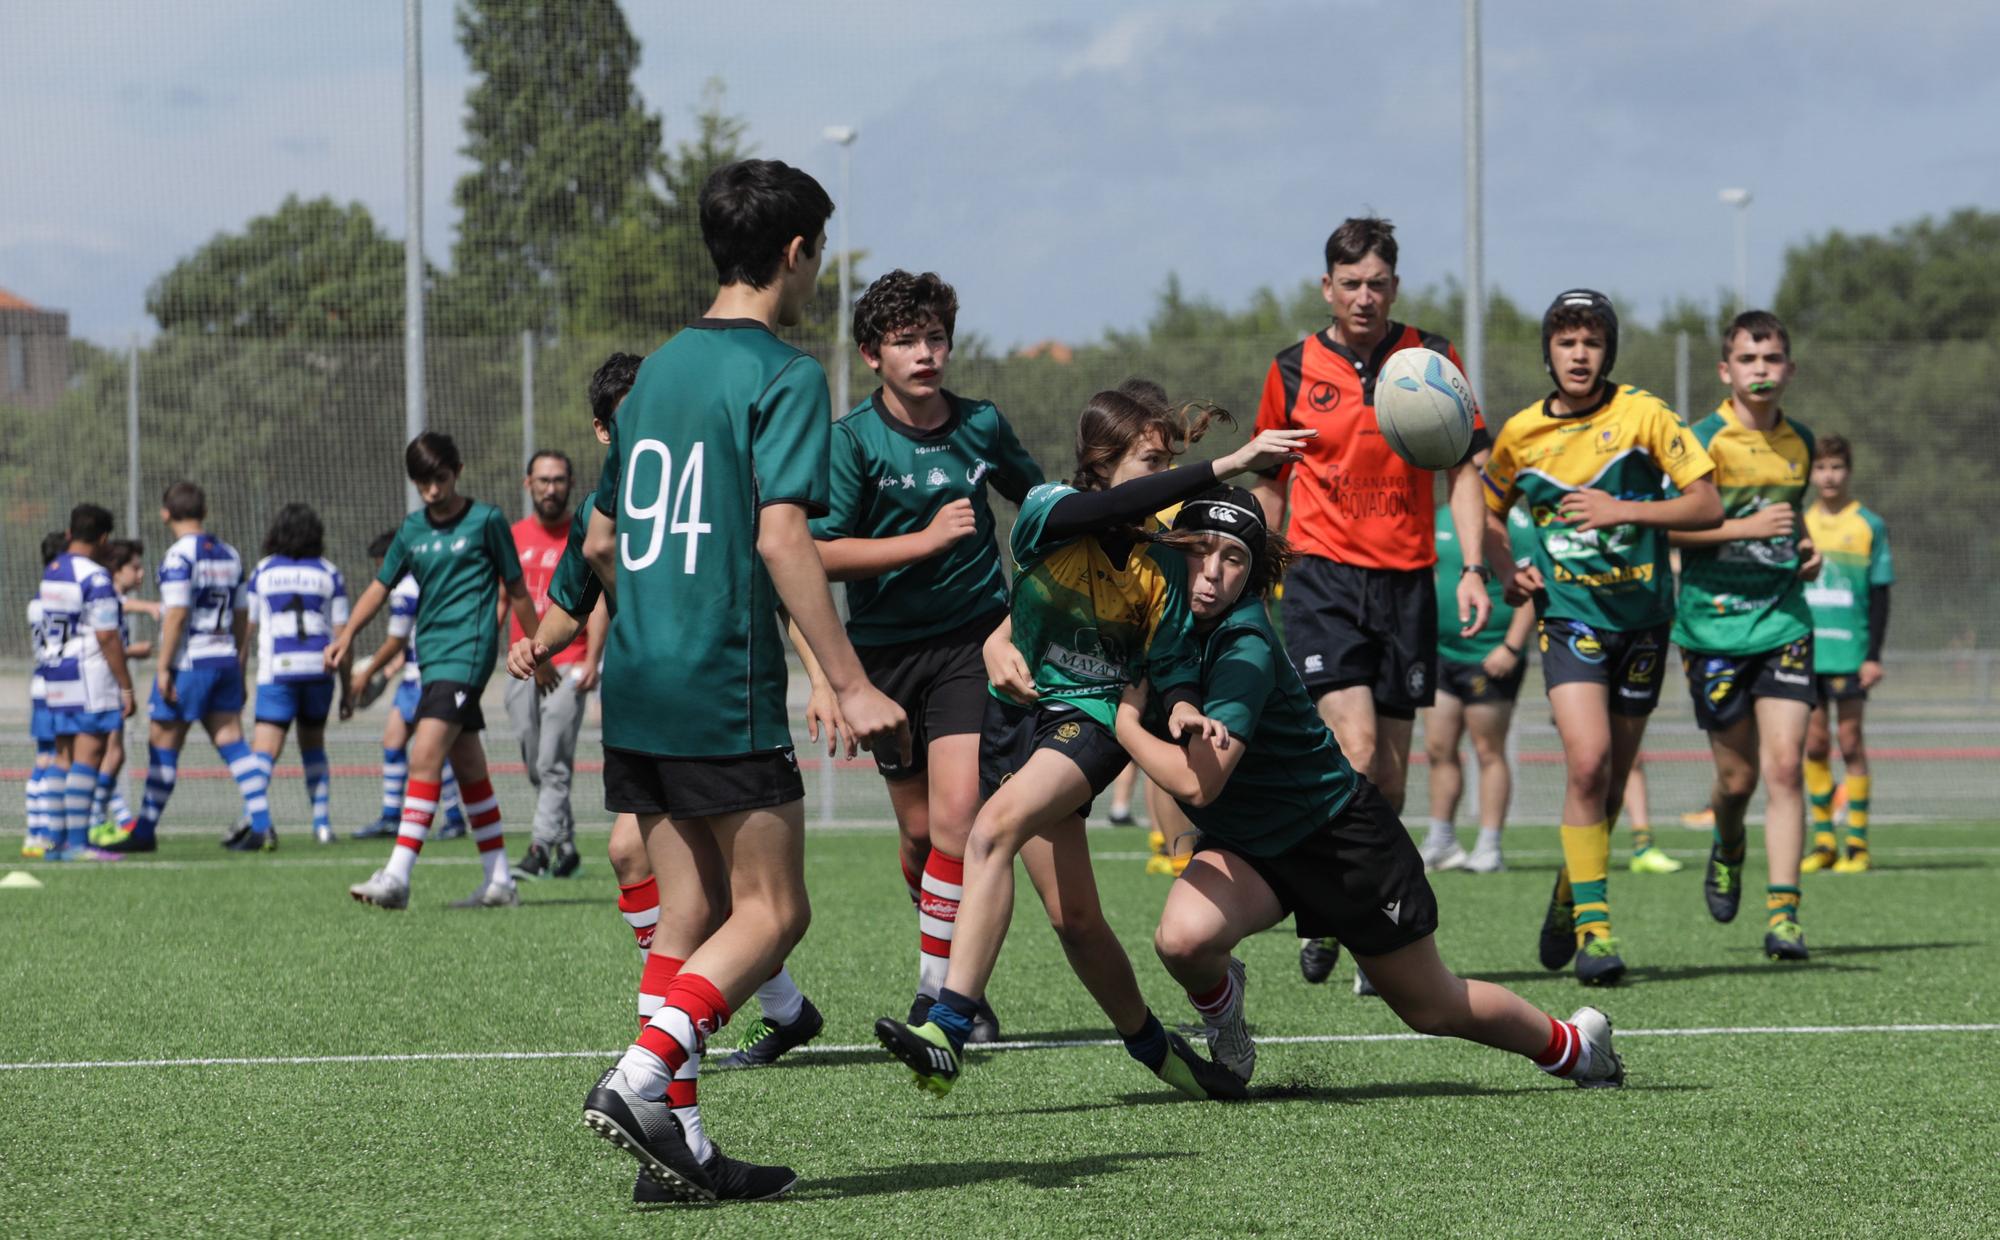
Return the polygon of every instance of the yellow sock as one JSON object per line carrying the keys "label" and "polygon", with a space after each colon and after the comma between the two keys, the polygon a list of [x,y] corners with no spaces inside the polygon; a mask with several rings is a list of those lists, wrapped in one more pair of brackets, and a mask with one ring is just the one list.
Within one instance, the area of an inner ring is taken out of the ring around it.
{"label": "yellow sock", "polygon": [[1608,868],[1611,839],[1610,825],[1608,821],[1581,826],[1562,825],[1561,836],[1566,868],[1573,892],[1575,924],[1579,945],[1588,937],[1611,935],[1611,924],[1608,908]]}
{"label": "yellow sock", "polygon": [[1774,927],[1782,921],[1796,920],[1802,898],[1800,891],[1796,886],[1774,884],[1767,887],[1767,903],[1768,925]]}
{"label": "yellow sock", "polygon": [[1866,848],[1870,806],[1871,776],[1851,773],[1846,776],[1847,810],[1845,840],[1849,850]]}
{"label": "yellow sock", "polygon": [[1804,765],[1804,782],[1809,801],[1811,825],[1814,833],[1813,847],[1831,849],[1836,845],[1833,830],[1833,807],[1834,783],[1830,763],[1807,759]]}

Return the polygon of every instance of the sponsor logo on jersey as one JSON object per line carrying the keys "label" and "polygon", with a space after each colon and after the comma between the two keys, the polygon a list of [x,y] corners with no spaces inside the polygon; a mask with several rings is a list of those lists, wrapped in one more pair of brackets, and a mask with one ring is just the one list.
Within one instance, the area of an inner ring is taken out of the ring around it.
{"label": "sponsor logo on jersey", "polygon": [[1316,674],[1322,672],[1324,668],[1324,660],[1321,654],[1309,654],[1304,661],[1304,670],[1309,674]]}
{"label": "sponsor logo on jersey", "polygon": [[1329,382],[1321,381],[1313,385],[1308,394],[1308,401],[1315,410],[1322,412],[1330,411],[1339,403],[1340,395],[1338,388]]}
{"label": "sponsor logo on jersey", "polygon": [[1396,900],[1382,906],[1382,911],[1393,924],[1400,924],[1400,916],[1401,900]]}
{"label": "sponsor logo on jersey", "polygon": [[978,485],[991,468],[990,464],[983,459],[977,459],[966,473],[966,479],[969,484]]}
{"label": "sponsor logo on jersey", "polygon": [[1081,733],[1081,726],[1074,722],[1066,722],[1058,727],[1055,733],[1055,738],[1060,742],[1066,743],[1075,740]]}
{"label": "sponsor logo on jersey", "polygon": [[1636,685],[1646,685],[1651,683],[1658,666],[1658,655],[1648,650],[1638,654],[1627,669],[1626,678],[1627,682]]}
{"label": "sponsor logo on jersey", "polygon": [[1057,643],[1050,643],[1045,654],[1047,661],[1079,678],[1104,682],[1122,682],[1124,678],[1122,667],[1097,654],[1092,654],[1076,651]]}
{"label": "sponsor logo on jersey", "polygon": [[948,476],[942,468],[932,467],[926,475],[926,482],[927,486],[934,489],[946,485],[949,481]]}

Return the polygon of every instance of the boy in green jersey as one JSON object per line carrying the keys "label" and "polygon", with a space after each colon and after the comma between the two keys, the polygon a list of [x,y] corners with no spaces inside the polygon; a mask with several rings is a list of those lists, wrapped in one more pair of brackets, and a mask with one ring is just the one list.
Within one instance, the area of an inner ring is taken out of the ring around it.
{"label": "boy in green jersey", "polygon": [[1221,485],[1186,503],[1175,518],[1173,539],[1186,557],[1199,667],[1199,696],[1174,706],[1168,728],[1185,739],[1175,744],[1143,726],[1144,684],[1127,687],[1117,712],[1117,737],[1150,779],[1180,802],[1200,832],[1192,863],[1174,883],[1155,934],[1156,952],[1199,1013],[1213,1059],[1248,1082],[1257,1052],[1244,1019],[1245,965],[1231,955],[1236,943],[1293,916],[1300,936],[1344,942],[1386,1002],[1411,1029],[1436,1036],[1457,1036],[1527,1056],[1546,1072],[1588,1087],[1620,1087],[1625,1071],[1612,1047],[1610,1021],[1594,1008],[1583,1007],[1568,1022],[1555,1020],[1497,984],[1459,979],[1443,964],[1436,949],[1437,905],[1419,854],[1386,797],[1353,770],[1316,710],[1272,629],[1266,602],[1292,553],[1283,538],[1269,531],[1255,495],[1242,488]]}
{"label": "boy in green jersey", "polygon": [[[1872,782],[1862,729],[1867,694],[1883,679],[1882,653],[1888,621],[1894,572],[1885,522],[1849,495],[1853,452],[1846,438],[1827,434],[1816,442],[1811,479],[1818,498],[1805,514],[1806,528],[1823,561],[1819,577],[1805,590],[1814,625],[1814,670],[1818,694],[1807,732],[1805,774],[1813,827],[1812,846],[1801,867],[1804,872],[1862,873],[1871,868],[1867,833]],[[1844,854],[1836,852],[1829,716],[1836,709],[1846,797]]]}
{"label": "boy in green jersey", "polygon": [[637,1158],[643,1170],[672,1196],[693,1200],[770,1198],[788,1191],[798,1178],[789,1168],[753,1166],[721,1155],[702,1130],[695,1091],[707,1040],[782,964],[811,918],[803,873],[803,791],[790,738],[785,696],[787,670],[775,617],[780,604],[800,629],[838,696],[838,710],[863,743],[908,746],[905,712],[870,685],[841,626],[807,522],[826,510],[830,414],[825,373],[812,357],[778,339],[773,330],[798,323],[816,285],[832,203],[811,176],[777,161],[745,160],[717,169],[702,188],[698,215],[721,286],[708,312],[646,358],[614,424],[585,542],[585,556],[616,608],[607,645],[603,694],[606,809],[635,815],[656,877],[672,883],[700,883],[704,874],[725,878],[730,904],[721,923],[677,964],[660,1010],[584,1101],[587,1125]]}
{"label": "boy in green jersey", "polygon": [[483,885],[453,907],[518,906],[518,893],[507,863],[499,811],[479,734],[485,728],[480,698],[498,653],[497,601],[502,585],[515,618],[528,628],[536,622],[533,604],[523,582],[508,523],[498,509],[455,492],[463,462],[452,438],[429,430],[409,442],[405,469],[424,504],[400,525],[376,576],[357,602],[346,626],[324,651],[328,670],[343,671],[354,637],[371,621],[406,573],[415,577],[421,592],[414,640],[423,653],[421,689],[409,749],[409,772],[399,833],[388,865],[349,890],[356,901],[387,909],[407,908],[412,870],[438,808],[444,764],[448,758],[458,778],[466,815],[485,870]]}
{"label": "boy in green jersey", "polygon": [[1691,430],[1713,460],[1726,518],[1715,530],[1675,531],[1671,540],[1681,551],[1681,572],[1673,639],[1680,647],[1698,725],[1708,733],[1717,771],[1712,796],[1715,835],[1703,885],[1709,913],[1719,922],[1733,921],[1740,905],[1746,841],[1744,818],[1761,772],[1766,784],[1765,833],[1768,865],[1766,954],[1773,959],[1804,960],[1808,955],[1799,918],[1799,862],[1804,836],[1804,800],[1799,776],[1808,718],[1814,701],[1812,622],[1802,584],[1817,574],[1820,562],[1802,528],[1801,512],[1814,448],[1810,429],[1783,414],[1782,395],[1794,372],[1786,328],[1768,311],[1746,311],[1726,328],[1718,372],[1732,394]]}
{"label": "boy in green jersey", "polygon": [[[1427,870],[1490,873],[1502,871],[1501,836],[1512,794],[1512,774],[1504,748],[1526,668],[1526,646],[1535,624],[1532,606],[1516,609],[1507,604],[1498,580],[1487,581],[1492,610],[1485,626],[1471,638],[1463,635],[1457,616],[1457,591],[1463,560],[1451,509],[1440,505],[1435,517],[1436,577],[1440,622],[1437,638],[1439,661],[1436,702],[1425,714],[1425,740],[1430,773],[1430,819],[1428,835],[1420,850]],[[1464,783],[1458,749],[1461,738],[1470,734],[1478,769],[1479,837],[1470,855],[1458,843],[1454,821]],[[1518,507],[1509,511],[1507,522],[1513,558],[1518,563],[1531,558],[1535,534],[1527,515]]]}
{"label": "boy in green jersey", "polygon": [[[1549,397],[1506,420],[1485,469],[1488,509],[1488,559],[1507,583],[1506,601],[1521,606],[1537,590],[1543,677],[1564,750],[1566,781],[1562,826],[1564,857],[1537,945],[1543,967],[1558,970],[1575,958],[1578,980],[1587,985],[1614,984],[1626,969],[1611,927],[1608,897],[1610,837],[1615,811],[1661,689],[1667,631],[1674,614],[1666,531],[1714,526],[1722,510],[1707,454],[1672,410],[1651,393],[1608,380],[1617,356],[1617,318],[1609,300],[1591,289],[1560,293],[1542,318],[1543,362],[1557,385]],[[1517,501],[1525,504],[1538,533],[1533,562],[1517,571],[1502,517]],[[1683,494],[1668,498],[1668,482]]]}
{"label": "boy in green jersey", "polygon": [[[944,388],[958,305],[954,289],[933,273],[913,275],[899,268],[873,281],[853,310],[853,333],[859,352],[883,385],[834,424],[829,513],[811,523],[830,580],[849,582],[847,631],[870,678],[907,712],[912,730],[912,759],[907,765],[885,749],[873,755],[888,788],[901,839],[901,870],[919,917],[919,975],[910,1023],[922,1023],[946,976],[962,884],[965,843],[979,805],[979,738],[987,697],[981,645],[1006,615],[1008,588],[1000,560],[989,489],[1018,505],[1044,476],[993,403],[959,396]],[[999,1023],[984,1009],[974,1041],[997,1041]]]}

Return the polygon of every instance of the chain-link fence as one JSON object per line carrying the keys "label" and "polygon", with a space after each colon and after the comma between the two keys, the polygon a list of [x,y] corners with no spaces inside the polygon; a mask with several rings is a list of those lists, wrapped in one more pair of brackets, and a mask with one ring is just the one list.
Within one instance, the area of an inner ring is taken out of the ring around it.
{"label": "chain-link fence", "polygon": [[[0,528],[0,589],[25,604],[40,573],[36,545],[81,500],[105,504],[147,541],[150,566],[166,540],[157,501],[168,483],[191,478],[208,491],[212,528],[254,560],[270,519],[285,502],[309,502],[326,522],[328,552],[356,582],[367,578],[366,544],[403,516],[403,353],[400,341],[262,341],[169,335],[127,356],[85,349],[70,389],[56,410],[0,409],[6,521]],[[1870,706],[1882,810],[1892,815],[1989,817],[2000,743],[1992,616],[2000,605],[2000,531],[1979,508],[1996,464],[1988,428],[2000,388],[2000,347],[1992,344],[1824,345],[1798,340],[1799,378],[1786,404],[1818,431],[1842,433],[1856,444],[1855,495],[1887,521],[1898,574],[1887,679]],[[531,449],[560,448],[579,464],[578,494],[592,483],[601,455],[590,432],[585,392],[589,373],[613,349],[646,352],[658,341],[600,336],[541,341],[531,335],[430,340],[426,380],[430,425],[456,437],[468,465],[460,490],[520,514],[522,466]],[[1051,477],[1069,472],[1075,412],[1090,393],[1138,374],[1158,379],[1177,398],[1209,398],[1238,413],[1238,430],[1221,429],[1213,442],[1234,443],[1251,422],[1267,366],[1284,339],[1212,338],[1128,341],[998,358],[971,347],[953,362],[952,388],[996,400]],[[1639,332],[1619,355],[1619,377],[1669,397],[1693,420],[1720,399],[1709,344]],[[1691,808],[1705,796],[1705,748],[1680,693],[1669,691],[1649,741],[1664,769],[1655,800]],[[1551,819],[1561,790],[1557,745],[1531,682],[1520,717],[1521,815]],[[1489,344],[1486,405],[1493,420],[1540,397],[1547,385],[1534,349]],[[882,820],[887,809],[871,767],[842,764],[825,787],[810,765],[811,801],[823,820]],[[335,730],[343,814],[368,815],[373,723],[366,718]],[[27,764],[24,690],[0,700],[0,763],[11,775]],[[228,787],[195,781],[176,801],[175,820],[228,818]],[[0,628],[0,658],[24,673],[29,654],[25,625]],[[130,426],[137,425],[137,514],[127,513]],[[866,393],[871,375],[851,360],[853,392]],[[0,802],[0,822],[20,811]]]}

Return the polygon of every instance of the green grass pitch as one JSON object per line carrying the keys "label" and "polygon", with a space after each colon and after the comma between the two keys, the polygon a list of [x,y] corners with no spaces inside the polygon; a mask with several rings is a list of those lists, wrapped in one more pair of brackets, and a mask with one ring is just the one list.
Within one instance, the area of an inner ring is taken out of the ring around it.
{"label": "green grass pitch", "polygon": [[[1877,828],[1878,872],[1807,877],[1804,917],[1814,958],[1800,967],[1764,961],[1756,887],[1735,925],[1712,924],[1699,896],[1702,837],[1673,830],[1662,841],[1690,863],[1678,876],[1612,875],[1613,915],[1634,972],[1623,988],[1593,993],[1535,966],[1532,945],[1557,852],[1553,828],[1511,830],[1507,874],[1437,876],[1445,959],[1564,1015],[1588,999],[1612,1014],[1630,1075],[1625,1091],[1577,1091],[1500,1052],[1442,1040],[1266,1044],[1247,1105],[1181,1103],[1113,1046],[1024,1049],[978,1055],[949,1099],[924,1097],[871,1042],[872,1019],[905,1010],[914,978],[915,928],[886,830],[814,832],[807,847],[816,920],[792,967],[829,1022],[818,1052],[757,1073],[709,1074],[701,1090],[708,1129],[733,1154],[794,1164],[803,1178],[791,1200],[762,1206],[633,1208],[633,1163],[579,1123],[584,1092],[631,1033],[638,964],[595,833],[577,879],[526,886],[520,911],[449,912],[477,878],[469,842],[431,845],[406,914],[363,909],[343,892],[387,856],[385,842],[318,849],[292,835],[276,857],[226,857],[207,838],[171,837],[156,862],[34,868],[41,890],[0,890],[0,1062],[19,1063],[577,1051],[571,1057],[0,1069],[0,1215],[16,1235],[831,1235],[1994,1235],[2000,1219],[2000,1032],[1750,1032],[1773,1026],[1992,1025],[2000,1021],[1999,829],[1970,825]],[[1009,1040],[1098,1040],[1109,1031],[1065,964],[1026,887],[991,994]],[[1299,980],[1294,939],[1282,928],[1246,943],[1251,1023],[1264,1036],[1391,1034],[1402,1028],[1378,1000],[1353,998],[1347,961],[1322,988]],[[1092,831],[1107,907],[1158,1013],[1172,1025],[1193,1015],[1150,953],[1166,880],[1143,875],[1138,831]]]}

